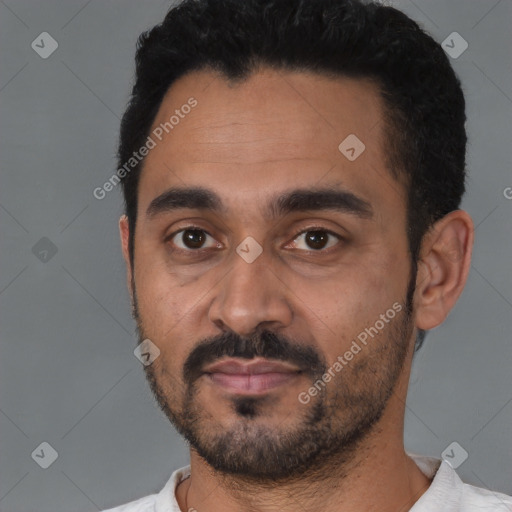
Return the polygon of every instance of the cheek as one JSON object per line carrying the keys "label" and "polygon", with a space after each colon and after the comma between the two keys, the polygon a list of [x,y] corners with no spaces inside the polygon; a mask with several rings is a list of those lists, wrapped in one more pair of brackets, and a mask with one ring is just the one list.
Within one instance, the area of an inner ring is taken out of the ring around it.
{"label": "cheek", "polygon": [[341,267],[339,272],[327,280],[296,282],[295,292],[302,300],[296,301],[300,316],[304,318],[328,357],[335,355],[348,346],[353,338],[367,327],[372,325],[396,303],[404,304],[408,279],[408,259],[395,256],[375,258],[374,261],[362,260],[358,265],[345,268]]}
{"label": "cheek", "polygon": [[139,314],[145,329],[148,333],[156,337],[161,337],[166,335],[186,313],[188,302],[183,296],[185,290],[178,285],[172,275],[165,269],[151,263],[145,264],[140,260],[141,264],[136,265],[135,280]]}
{"label": "cheek", "polygon": [[193,285],[182,285],[179,278],[171,273],[168,268],[161,264],[149,261],[143,265],[141,257],[140,264],[136,269],[136,286],[139,314],[145,336],[152,340],[159,348],[162,356],[160,361],[171,375],[181,371],[184,361],[199,339],[200,323],[198,316],[205,317],[205,283],[197,282]]}
{"label": "cheek", "polygon": [[174,288],[161,279],[141,279],[137,283],[137,294],[139,314],[139,320],[142,326],[144,336],[150,339],[160,350],[160,355],[153,363],[153,371],[159,385],[163,387],[167,396],[175,395],[180,397],[183,386],[181,374],[184,362],[190,349],[184,340],[191,339],[182,332],[185,324],[183,320],[187,313],[186,304],[184,300],[174,292]]}

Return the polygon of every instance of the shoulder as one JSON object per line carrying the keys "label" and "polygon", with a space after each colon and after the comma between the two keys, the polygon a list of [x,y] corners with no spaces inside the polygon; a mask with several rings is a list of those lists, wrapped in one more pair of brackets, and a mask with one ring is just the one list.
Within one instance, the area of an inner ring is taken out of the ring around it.
{"label": "shoulder", "polygon": [[103,512],[155,512],[155,506],[156,502],[157,494],[153,494],[117,507],[102,511]]}
{"label": "shoulder", "polygon": [[512,512],[512,497],[501,493],[463,483],[462,485],[461,502],[461,512],[479,512],[483,511],[502,512]]}
{"label": "shoulder", "polygon": [[432,481],[430,486],[413,507],[410,512],[502,512],[512,512],[512,497],[501,493],[474,486],[463,482],[450,464],[443,460],[409,454],[424,474]]}
{"label": "shoulder", "polygon": [[159,493],[150,495],[114,508],[113,508],[101,512],[180,512],[180,510],[175,495],[175,489],[179,483],[190,476],[190,465],[175,470],[165,485]]}

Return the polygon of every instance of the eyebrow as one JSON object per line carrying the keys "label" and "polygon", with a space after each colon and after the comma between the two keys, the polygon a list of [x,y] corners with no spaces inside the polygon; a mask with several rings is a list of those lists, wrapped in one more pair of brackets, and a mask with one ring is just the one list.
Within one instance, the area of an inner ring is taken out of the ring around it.
{"label": "eyebrow", "polygon": [[[293,212],[330,210],[353,215],[365,219],[373,218],[373,210],[370,203],[349,191],[331,188],[301,188],[278,194],[272,197],[267,205],[268,217],[272,220]],[[162,213],[183,209],[209,210],[218,213],[226,214],[228,210],[217,193],[203,187],[182,187],[178,188],[171,188],[152,200],[146,212],[147,217],[152,218]]]}

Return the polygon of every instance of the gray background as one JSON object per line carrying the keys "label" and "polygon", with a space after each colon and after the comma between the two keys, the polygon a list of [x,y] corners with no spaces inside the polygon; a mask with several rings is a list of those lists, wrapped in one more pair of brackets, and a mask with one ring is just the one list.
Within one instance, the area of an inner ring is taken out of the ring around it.
{"label": "gray background", "polygon": [[[2,127],[0,217],[3,245],[0,281],[0,299],[2,312],[0,418],[0,510],[6,512],[57,512],[90,511],[110,507],[159,490],[174,469],[187,464],[187,449],[154,404],[140,364],[132,352],[136,344],[116,226],[122,208],[119,190],[99,201],[91,193],[115,172],[115,153],[119,123],[132,82],[134,49],[137,36],[161,20],[169,7],[168,1],[0,1],[1,73],[0,92]],[[463,204],[477,224],[473,266],[464,295],[445,324],[430,334],[414,365],[406,418],[406,446],[409,451],[438,457],[455,440],[470,454],[457,471],[468,482],[511,494],[512,417],[511,348],[510,201],[503,192],[512,185],[510,149],[511,119],[511,0],[405,0],[392,2],[422,24],[440,43],[453,31],[459,32],[470,46],[453,64],[462,79],[468,104],[469,160],[469,189]],[[48,59],[42,59],[30,46],[42,31],[48,31],[60,46]],[[45,440],[58,452],[58,459],[47,469],[39,468],[30,454]],[[58,250],[46,254],[45,236]]]}

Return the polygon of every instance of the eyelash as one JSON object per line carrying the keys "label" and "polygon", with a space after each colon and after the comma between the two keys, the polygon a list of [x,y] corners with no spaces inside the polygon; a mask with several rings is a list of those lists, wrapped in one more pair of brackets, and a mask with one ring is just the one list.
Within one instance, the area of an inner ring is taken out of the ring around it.
{"label": "eyelash", "polygon": [[[335,238],[340,242],[344,240],[344,237],[322,226],[311,226],[300,231],[293,236],[292,241],[294,241],[300,236],[309,232],[314,232],[321,231]],[[192,225],[181,228],[165,238],[165,242],[170,242],[177,235],[186,231],[190,230],[204,232],[207,236],[214,237],[207,231],[199,226]],[[187,249],[177,248],[173,248],[173,251],[182,252],[182,253],[200,255],[212,249],[211,248]],[[337,246],[333,246],[326,249],[317,249],[319,250],[310,249],[309,251],[303,250],[301,251],[305,252],[318,254],[319,253],[328,253]]]}

